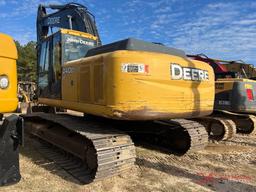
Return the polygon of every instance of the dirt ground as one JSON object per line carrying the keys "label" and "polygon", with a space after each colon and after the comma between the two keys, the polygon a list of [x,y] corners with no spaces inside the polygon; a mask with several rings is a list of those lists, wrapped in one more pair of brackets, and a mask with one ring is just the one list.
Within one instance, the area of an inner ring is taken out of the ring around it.
{"label": "dirt ground", "polygon": [[256,137],[243,136],[239,135],[229,142],[212,143],[204,150],[199,152],[188,154],[180,157],[151,150],[141,147],[137,147],[137,159],[134,168],[120,175],[87,185],[82,185],[60,167],[44,158],[42,154],[38,150],[37,145],[38,141],[30,137],[26,136],[25,146],[21,150],[20,162],[21,166],[22,179],[17,185],[1,188],[0,192],[27,192],[32,191],[39,192],[54,191],[67,192],[71,191],[82,192],[94,192],[109,191],[113,192],[126,191],[161,191],[165,192],[172,191],[219,191],[221,192],[256,191]]}

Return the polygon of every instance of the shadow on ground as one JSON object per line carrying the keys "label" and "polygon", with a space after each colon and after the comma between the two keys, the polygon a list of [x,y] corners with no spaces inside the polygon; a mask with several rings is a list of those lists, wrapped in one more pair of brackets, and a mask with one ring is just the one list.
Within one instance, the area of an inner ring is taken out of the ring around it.
{"label": "shadow on ground", "polygon": [[[237,176],[236,181],[234,175],[231,179],[231,176],[228,177],[224,175],[219,174],[217,175],[213,173],[203,173],[197,172],[199,173],[194,174],[190,172],[185,169],[177,167],[171,165],[167,165],[159,162],[151,162],[145,159],[141,158],[137,158],[136,163],[139,166],[157,170],[168,174],[173,176],[187,178],[189,179],[196,184],[200,185],[207,188],[215,191],[228,192],[232,191],[233,192],[240,191],[241,187],[244,191],[250,192],[254,192],[256,191],[256,187],[252,185],[248,184],[238,181],[239,177]],[[246,177],[248,178],[242,178],[248,180],[252,179],[248,177]]]}
{"label": "shadow on ground", "polygon": [[28,158],[34,163],[39,166],[52,173],[53,174],[57,175],[63,179],[67,181],[81,185],[82,184],[71,175],[62,168],[52,161],[44,157],[44,156],[40,151],[40,145],[42,145],[37,139],[32,136],[28,135],[26,135],[25,138],[25,145],[20,150],[20,154]]}

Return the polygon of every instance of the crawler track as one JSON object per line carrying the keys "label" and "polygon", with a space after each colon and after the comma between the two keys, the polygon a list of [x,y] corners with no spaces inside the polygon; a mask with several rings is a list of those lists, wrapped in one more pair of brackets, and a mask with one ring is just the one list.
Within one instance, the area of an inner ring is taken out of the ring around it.
{"label": "crawler track", "polygon": [[209,139],[211,140],[215,140],[219,141],[224,140],[228,140],[232,138],[236,133],[236,125],[232,120],[225,118],[217,117],[213,117],[209,116],[209,117],[196,118],[195,120],[199,122],[205,126],[207,131],[209,135]]}
{"label": "crawler track", "polygon": [[25,125],[27,130],[34,135],[58,147],[68,153],[63,153],[61,157],[57,154],[53,154],[50,159],[51,159],[57,163],[84,184],[103,179],[119,173],[130,168],[135,163],[135,147],[129,136],[122,132],[109,127],[99,122],[98,123],[86,121],[81,117],[76,117],[68,115],[60,114],[33,113],[33,114],[23,116],[25,120]]}
{"label": "crawler track", "polygon": [[228,118],[234,122],[236,126],[237,132],[238,133],[247,134],[256,135],[256,118],[254,115],[246,114],[235,113],[227,111],[215,111],[213,115],[217,117],[221,117]]}
{"label": "crawler track", "polygon": [[237,132],[240,133],[254,135],[256,136],[256,117],[253,115],[247,115],[246,114],[247,118],[240,119],[234,120],[237,125]]}
{"label": "crawler track", "polygon": [[170,125],[175,125],[180,127],[189,138],[190,139],[186,141],[186,145],[184,145],[184,147],[186,146],[187,147],[187,151],[185,152],[191,152],[203,150],[206,147],[208,143],[208,135],[203,125],[197,122],[192,120],[180,119],[175,119],[177,120],[163,121],[158,122],[161,123],[163,122],[166,123]]}
{"label": "crawler track", "polygon": [[173,120],[162,121],[146,122],[137,122],[135,123],[127,122],[120,128],[130,134],[133,139],[135,143],[141,144],[144,146],[156,149],[160,149],[162,151],[169,152],[173,153],[177,155],[183,155],[188,152],[191,152],[201,150],[208,144],[208,134],[204,126],[195,121],[183,119],[177,119]]}

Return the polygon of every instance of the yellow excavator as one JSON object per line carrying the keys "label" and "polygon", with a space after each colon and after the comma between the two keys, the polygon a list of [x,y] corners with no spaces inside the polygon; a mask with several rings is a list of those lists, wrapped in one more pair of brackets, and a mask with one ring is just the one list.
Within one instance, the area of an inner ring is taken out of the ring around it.
{"label": "yellow excavator", "polygon": [[[130,136],[148,141],[152,144],[156,144],[183,154],[189,151],[201,150],[208,144],[208,134],[204,126],[195,121],[184,119],[206,116],[212,114],[214,101],[214,76],[213,69],[206,63],[189,59],[183,51],[161,45],[130,38],[102,46],[93,15],[83,5],[73,3],[65,5],[39,5],[37,23],[38,45],[38,72],[37,105],[32,107],[31,113],[24,116],[26,128],[29,132],[63,150],[76,159],[75,163],[64,157],[53,160],[58,163],[71,174],[84,183],[102,179],[129,169],[135,161],[135,148]],[[85,113],[84,117],[67,114],[59,111],[60,107]],[[50,34],[50,29],[55,27],[59,28]],[[46,14],[49,8],[57,11]],[[76,163],[79,158],[80,163]]]}
{"label": "yellow excavator", "polygon": [[188,55],[190,58],[205,62],[212,66],[214,70],[216,79],[215,84],[215,98],[214,111],[211,116],[202,118],[200,121],[202,123],[208,128],[209,132],[214,132],[215,139],[220,140],[226,140],[231,138],[237,133],[250,134],[255,135],[256,131],[256,119],[255,115],[256,111],[256,102],[255,98],[256,92],[256,84],[255,80],[249,79],[245,77],[253,77],[253,69],[251,65],[247,65],[243,63],[235,61],[224,61],[222,60],[209,58],[202,54],[197,55]]}
{"label": "yellow excavator", "polygon": [[17,68],[16,64],[17,56],[17,50],[14,42],[12,38],[6,34],[0,33],[0,112],[1,116],[0,125],[0,186],[13,184],[18,182],[21,178],[19,168],[19,149],[18,147],[21,143],[22,145],[23,119],[15,115],[4,116],[4,113],[12,112],[16,110],[18,104],[17,91]]}

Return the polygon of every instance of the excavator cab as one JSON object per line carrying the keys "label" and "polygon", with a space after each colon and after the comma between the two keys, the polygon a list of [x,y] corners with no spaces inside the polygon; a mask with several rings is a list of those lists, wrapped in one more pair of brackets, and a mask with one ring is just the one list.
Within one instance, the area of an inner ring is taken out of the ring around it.
{"label": "excavator cab", "polygon": [[90,34],[68,29],[60,29],[59,31],[48,37],[41,43],[39,53],[38,61],[39,69],[39,75],[38,84],[41,97],[45,97],[50,98],[57,99],[61,97],[60,92],[61,94],[61,78],[62,72],[61,68],[64,63],[75,60],[85,57],[86,53],[91,49],[97,46],[97,37]]}
{"label": "excavator cab", "polygon": [[[63,5],[39,5],[37,17],[37,37],[38,71],[39,75],[38,82],[38,96],[54,99],[58,99],[61,98],[61,85],[62,65],[67,62],[79,59],[85,56],[88,50],[97,46],[101,45],[101,41],[98,32],[93,14],[88,11],[87,7],[77,3],[70,3]],[[51,11],[47,12],[49,8]]]}

